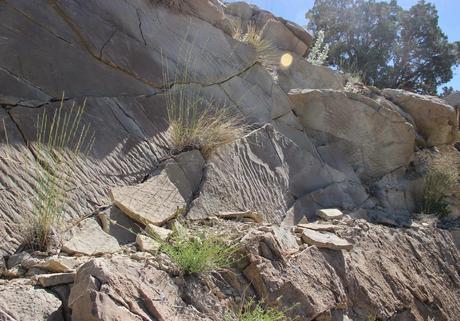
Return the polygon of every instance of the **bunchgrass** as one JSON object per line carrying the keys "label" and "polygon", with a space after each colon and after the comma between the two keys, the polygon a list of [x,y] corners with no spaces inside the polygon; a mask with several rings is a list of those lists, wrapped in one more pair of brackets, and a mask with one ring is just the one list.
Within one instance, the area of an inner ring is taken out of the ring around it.
{"label": "bunchgrass", "polygon": [[228,317],[227,316],[226,321],[284,321],[288,320],[286,314],[282,311],[278,309],[271,307],[266,307],[259,302],[257,303],[252,299],[245,303],[241,308],[236,315],[236,318]]}
{"label": "bunchgrass", "polygon": [[218,108],[214,106],[213,102],[206,101],[202,98],[182,97],[170,97],[167,105],[168,113],[168,120],[170,128],[171,140],[173,148],[173,153],[177,153],[188,150],[196,149],[200,150],[205,158],[208,158],[218,147],[229,143],[241,137],[246,130],[241,118],[232,113],[225,107]]}
{"label": "bunchgrass", "polygon": [[192,235],[186,230],[179,231],[175,229],[173,235],[166,241],[162,242],[160,250],[168,255],[171,259],[181,270],[185,274],[193,274],[211,272],[231,267],[235,260],[235,254],[238,248],[235,243],[229,244],[219,237],[202,234]]}
{"label": "bunchgrass", "polygon": [[425,157],[425,160],[428,164],[425,178],[424,179],[423,202],[421,210],[422,214],[434,214],[442,218],[446,216],[450,213],[446,199],[449,194],[457,183],[458,177],[458,171],[451,157],[444,155],[440,155],[430,158]]}
{"label": "bunchgrass", "polygon": [[309,54],[307,58],[307,62],[317,65],[324,65],[328,58],[329,50],[329,46],[328,44],[324,44],[324,39],[325,35],[324,31],[320,30],[317,35],[314,45]]}
{"label": "bunchgrass", "polygon": [[272,69],[274,65],[278,63],[279,58],[276,52],[276,48],[272,42],[262,37],[260,32],[257,29],[255,25],[250,23],[247,27],[245,32],[243,32],[241,26],[234,26],[233,38],[237,40],[247,44],[255,49],[257,58],[257,61],[265,67]]}
{"label": "bunchgrass", "polygon": [[31,220],[25,224],[26,242],[32,249],[43,250],[48,249],[48,242],[52,233],[59,233],[65,208],[70,200],[69,190],[73,187],[75,176],[75,166],[79,157],[87,155],[93,146],[94,138],[89,127],[82,123],[82,117],[85,107],[85,103],[78,106],[74,104],[65,112],[63,102],[61,100],[61,105],[50,115],[45,112],[37,117],[37,138],[35,143],[29,146],[34,155],[32,167],[35,171],[34,194],[31,198]]}

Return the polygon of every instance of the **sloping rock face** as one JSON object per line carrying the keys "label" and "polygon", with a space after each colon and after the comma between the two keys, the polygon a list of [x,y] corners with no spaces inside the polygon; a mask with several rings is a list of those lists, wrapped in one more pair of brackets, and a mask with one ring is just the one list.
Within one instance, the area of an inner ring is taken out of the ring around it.
{"label": "sloping rock face", "polygon": [[[54,0],[0,0],[0,261],[0,321],[63,320],[67,321],[116,320],[224,320],[234,317],[249,296],[285,311],[290,317],[310,321],[366,321],[370,319],[398,321],[460,321],[459,255],[448,232],[412,222],[423,192],[423,177],[414,168],[415,150],[427,147],[442,155],[447,147],[458,161],[460,155],[451,145],[458,124],[452,107],[437,99],[405,92],[364,87],[355,93],[344,92],[343,77],[325,66],[312,65],[305,60],[313,38],[303,28],[256,7],[242,3],[224,4],[218,0],[122,0],[100,1]],[[74,105],[84,105],[81,124],[94,130],[95,143],[89,154],[69,163],[66,149],[54,151],[64,162],[62,170],[73,175],[63,220],[73,226],[55,254],[23,251],[23,227],[32,221],[31,199],[37,191],[37,169],[49,169],[37,151],[38,115],[51,115],[60,108],[72,119],[78,113]],[[179,96],[192,105],[197,97],[236,114],[250,130],[231,143],[221,146],[205,160],[199,150],[175,151],[168,116],[171,96]],[[243,258],[227,270],[184,276],[177,265],[161,250],[162,243],[148,237],[149,230],[167,240],[182,220],[195,233],[209,233],[208,228],[221,237],[235,234]],[[238,24],[244,32],[252,25],[263,39],[272,42],[274,61],[262,62],[254,47],[232,37]],[[326,224],[295,224],[321,220],[321,210],[334,209],[341,212]],[[366,220],[407,228],[397,229],[369,224]],[[289,66],[277,62],[282,54],[293,60]],[[457,190],[450,205],[454,211],[458,210]]]}
{"label": "sloping rock face", "polygon": [[[366,200],[367,196],[363,187],[359,187],[359,182],[347,181],[346,175],[323,163],[318,155],[304,151],[291,141],[268,125],[255,131],[243,138],[218,150],[208,163],[199,196],[193,203],[187,217],[191,219],[200,219],[216,214],[220,211],[244,211],[248,210],[261,213],[265,221],[279,223],[285,218],[289,209],[294,206],[296,200],[316,190],[335,184],[338,188],[338,195],[347,195],[346,190],[347,186],[355,183],[356,195],[354,207]],[[296,213],[302,209],[294,208],[293,216],[300,216]],[[333,206],[332,198],[330,203],[324,202],[324,206]],[[315,211],[309,215],[314,216]]]}
{"label": "sloping rock face", "polygon": [[305,90],[301,91],[291,91],[290,96],[293,103],[295,112],[311,137],[315,137],[319,145],[328,145],[335,150],[341,150],[341,155],[347,157],[346,161],[354,167],[356,172],[365,177],[380,177],[401,167],[407,166],[413,154],[415,138],[414,128],[398,113],[383,107],[372,100],[361,96],[330,90]]}

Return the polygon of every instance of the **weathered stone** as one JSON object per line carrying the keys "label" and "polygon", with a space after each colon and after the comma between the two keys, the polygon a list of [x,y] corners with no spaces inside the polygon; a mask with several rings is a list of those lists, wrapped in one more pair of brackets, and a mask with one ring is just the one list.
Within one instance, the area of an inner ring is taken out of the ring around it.
{"label": "weathered stone", "polygon": [[61,302],[54,294],[45,290],[46,289],[37,288],[30,284],[23,281],[19,281],[15,282],[10,282],[5,285],[0,284],[0,320],[11,321],[30,321],[34,320],[41,321],[59,321],[63,320],[62,310],[60,310]]}
{"label": "weathered stone", "polygon": [[108,208],[97,215],[97,216],[101,223],[103,231],[108,234],[112,236],[117,240],[120,245],[123,245],[135,242],[136,234],[141,232],[141,229],[138,223],[125,214],[117,207],[112,205]]}
{"label": "weathered stone", "polygon": [[21,253],[14,254],[8,257],[6,268],[10,269],[16,266],[21,265],[23,261],[29,258],[31,258],[31,255],[27,252],[19,252]]}
{"label": "weathered stone", "polygon": [[324,220],[331,220],[338,219],[342,218],[344,214],[339,210],[337,209],[318,209],[316,212],[317,216]]}
{"label": "weathered stone", "polygon": [[313,230],[308,229],[304,229],[301,235],[303,241],[309,245],[313,245],[319,248],[326,248],[336,250],[352,250],[353,245],[346,240],[339,237],[332,233],[326,232],[320,232]]}
{"label": "weathered stone", "polygon": [[219,212],[215,215],[217,216],[224,219],[235,219],[240,220],[249,219],[249,220],[257,223],[261,223],[263,220],[263,218],[261,214],[256,212],[250,211],[242,211],[238,212]]}
{"label": "weathered stone", "polygon": [[382,94],[395,103],[402,109],[413,117],[417,131],[425,139],[428,146],[432,146],[455,143],[457,137],[458,125],[458,119],[455,110],[452,106],[446,104],[443,100],[436,97],[420,95],[402,90],[390,89],[385,89]]}
{"label": "weathered stone", "polygon": [[64,284],[73,283],[76,273],[74,272],[70,272],[66,273],[62,273],[44,274],[39,275],[35,277],[35,278],[42,287],[46,288]]}
{"label": "weathered stone", "polygon": [[361,177],[378,177],[400,168],[408,165],[412,157],[415,143],[415,132],[413,127],[401,116],[397,112],[384,108],[373,100],[360,95],[330,90],[303,90],[290,92],[290,98],[293,103],[295,112],[308,133],[313,137],[317,145],[325,145],[334,150],[334,155],[343,159],[353,166]]}
{"label": "weathered stone", "polygon": [[72,310],[72,321],[87,321],[110,320],[136,321],[153,319],[165,321],[170,320],[184,321],[189,320],[209,320],[183,302],[181,298],[181,293],[167,273],[156,269],[150,265],[130,260],[129,258],[115,257],[111,259],[95,259],[87,263],[79,269],[69,299],[69,306]]}
{"label": "weathered stone", "polygon": [[113,253],[120,250],[120,246],[115,238],[105,233],[94,219],[85,219],[76,226],[71,229],[67,238],[62,247],[62,251],[63,251],[69,254],[92,255],[98,255],[106,253]]}
{"label": "weathered stone", "polygon": [[313,223],[306,223],[308,224],[302,223],[297,224],[297,225],[303,232],[303,229],[307,229],[323,232],[321,231],[333,232],[340,228],[339,226],[333,224]]}
{"label": "weathered stone", "polygon": [[306,59],[293,53],[293,63],[289,67],[282,68],[278,71],[279,83],[280,87],[287,93],[294,89],[332,89],[339,90],[343,89],[343,82],[339,75],[329,68],[325,66],[314,65],[306,61]]}
{"label": "weathered stone", "polygon": [[158,174],[150,178],[146,182],[133,186],[128,186],[115,188],[111,190],[111,197],[115,205],[121,209],[124,213],[133,219],[143,224],[150,224],[161,225],[173,218],[186,207],[186,200],[174,183],[170,179],[165,169]]}
{"label": "weathered stone", "polygon": [[155,225],[151,224],[148,224],[146,227],[146,233],[154,238],[157,238],[161,240],[165,240],[171,235],[173,231],[165,228],[159,227]]}
{"label": "weathered stone", "polygon": [[138,234],[136,238],[136,243],[141,251],[153,253],[157,253],[160,248],[161,244],[159,242],[148,236],[140,234]]}
{"label": "weathered stone", "polygon": [[[329,185],[335,181],[347,183],[347,178],[341,173],[325,165],[313,154],[305,151],[268,125],[249,134],[236,142],[220,147],[208,161],[205,177],[203,181],[199,197],[195,199],[188,214],[190,219],[199,219],[214,215],[220,212],[237,212],[249,210],[262,214],[265,222],[271,223],[282,221],[294,199]],[[327,208],[334,199],[330,199],[330,202],[325,201],[323,205]]]}
{"label": "weathered stone", "polygon": [[275,239],[280,247],[282,256],[283,255],[288,256],[299,251],[299,246],[297,242],[296,236],[291,233],[289,229],[281,227],[273,227],[272,230]]}
{"label": "weathered stone", "polygon": [[301,40],[284,24],[281,21],[273,19],[269,19],[265,24],[260,32],[261,38],[271,42],[275,47],[281,50],[293,52],[301,56],[305,54],[308,48],[307,44],[306,44]]}
{"label": "weathered stone", "polygon": [[67,258],[61,258],[57,257],[55,258],[51,257],[51,258],[45,260],[45,261],[35,264],[34,267],[36,267],[47,270],[48,271],[56,273],[62,273],[69,272],[73,270],[73,266],[69,263],[72,263],[65,259]]}

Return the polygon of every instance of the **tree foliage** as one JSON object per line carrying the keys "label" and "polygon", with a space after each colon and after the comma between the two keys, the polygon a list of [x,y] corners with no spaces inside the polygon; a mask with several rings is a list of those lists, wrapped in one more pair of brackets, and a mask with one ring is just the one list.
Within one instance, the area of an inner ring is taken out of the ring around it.
{"label": "tree foliage", "polygon": [[449,43],[446,36],[439,27],[437,10],[433,5],[422,0],[406,11],[399,6],[395,0],[387,2],[371,0],[316,0],[314,6],[306,15],[309,21],[308,28],[315,32],[325,30],[324,42],[330,46],[328,62],[346,72],[361,74],[363,79],[366,83],[381,87],[400,88],[426,94],[436,94],[438,86],[447,82],[453,77],[452,67],[460,62],[460,43]]}

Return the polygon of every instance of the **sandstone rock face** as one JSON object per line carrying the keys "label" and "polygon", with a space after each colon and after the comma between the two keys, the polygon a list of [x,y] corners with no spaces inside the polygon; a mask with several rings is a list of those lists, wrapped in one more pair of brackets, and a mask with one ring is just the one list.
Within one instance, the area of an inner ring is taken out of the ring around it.
{"label": "sandstone rock face", "polygon": [[[397,113],[379,105],[374,101],[363,96],[330,90],[304,90],[302,91],[291,91],[290,96],[296,114],[300,119],[307,132],[316,138],[317,145],[326,145],[338,152],[346,159],[363,178],[370,177],[378,177],[397,169],[408,165],[413,153],[415,142],[415,135],[414,128]],[[368,135],[371,131],[375,135]]]}
{"label": "sandstone rock face", "polygon": [[458,128],[458,121],[456,113],[453,107],[447,105],[444,101],[439,98],[419,95],[400,90],[388,89],[384,89],[383,94],[392,101],[413,117],[417,130],[424,138],[429,146],[433,146],[447,144],[452,144],[456,141]]}
{"label": "sandstone rock face", "polygon": [[94,219],[86,219],[73,228],[69,233],[68,240],[63,243],[62,250],[63,251],[70,254],[97,255],[108,253],[113,253],[120,250],[120,246],[115,238],[105,233]]}
{"label": "sandstone rock face", "polygon": [[179,290],[172,280],[166,273],[146,264],[121,257],[115,257],[111,259],[95,259],[82,266],[78,272],[70,294],[69,305],[72,310],[72,321],[121,320],[125,321],[158,320],[210,320],[189,307],[182,301]]}
{"label": "sandstone rock face", "polygon": [[5,285],[0,283],[0,320],[11,321],[21,321],[25,320],[36,321],[59,321],[63,320],[63,315],[60,309],[61,301],[53,294],[43,289],[35,288],[30,284],[17,281]]}
{"label": "sandstone rock face", "polygon": [[[288,139],[269,126],[255,131],[243,138],[218,150],[210,159],[206,169],[203,184],[198,198],[194,200],[187,217],[193,219],[200,219],[224,211],[253,211],[263,214],[265,222],[281,222],[297,198],[336,182],[346,182],[347,179],[344,174],[322,163],[316,155],[304,151]],[[339,190],[345,195],[345,191]]]}

